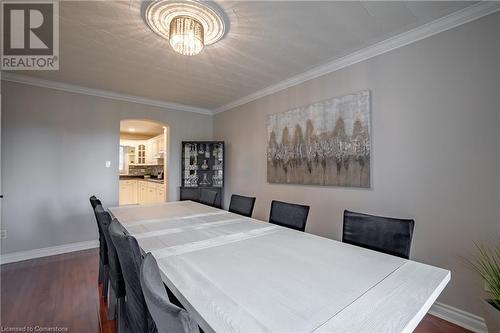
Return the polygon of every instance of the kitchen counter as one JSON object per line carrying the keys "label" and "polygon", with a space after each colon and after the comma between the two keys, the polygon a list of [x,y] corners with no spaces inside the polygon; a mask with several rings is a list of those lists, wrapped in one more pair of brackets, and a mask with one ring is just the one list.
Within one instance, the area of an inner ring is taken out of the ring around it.
{"label": "kitchen counter", "polygon": [[150,178],[145,178],[141,175],[120,175],[120,180],[129,180],[134,179],[146,181],[155,183],[162,184],[164,183],[164,179]]}

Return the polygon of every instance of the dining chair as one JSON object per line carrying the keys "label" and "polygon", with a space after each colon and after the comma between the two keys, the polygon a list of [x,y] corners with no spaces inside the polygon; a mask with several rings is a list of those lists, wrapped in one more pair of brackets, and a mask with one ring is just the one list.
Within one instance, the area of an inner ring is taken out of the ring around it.
{"label": "dining chair", "polygon": [[343,242],[407,259],[409,258],[414,227],[414,219],[403,219],[383,217],[353,212],[346,210],[344,211],[342,241]]}
{"label": "dining chair", "polygon": [[95,212],[96,205],[101,205],[101,201],[94,195],[89,198],[96,221],[97,229],[98,227],[99,243],[99,264],[98,279],[98,283],[103,285],[102,294],[106,299],[108,279],[107,275],[108,267],[107,244],[103,234]]}
{"label": "dining chair", "polygon": [[118,323],[119,329],[123,324],[123,319],[121,315],[124,305],[126,291],[122,271],[116,250],[109,233],[109,228],[112,220],[110,215],[101,205],[97,205],[95,211],[97,219],[107,244],[107,251],[106,255],[108,262],[109,289],[108,291],[109,295],[108,300],[108,319],[111,320],[118,318]]}
{"label": "dining chair", "polygon": [[285,227],[300,231],[305,231],[305,228],[310,207],[306,205],[295,204],[273,200],[271,206],[269,222],[275,224]]}
{"label": "dining chair", "polygon": [[203,204],[211,206],[215,206],[215,203],[217,199],[218,193],[219,192],[211,190],[205,189],[201,189],[200,192],[200,197],[199,202]]}
{"label": "dining chair", "polygon": [[126,296],[125,311],[125,320],[126,332],[141,333],[145,333],[155,330],[155,326],[147,307],[144,297],[140,282],[140,270],[143,259],[137,240],[126,231],[117,219],[113,219],[109,228],[110,235],[117,252],[125,283]]}
{"label": "dining chair", "polygon": [[183,333],[198,333],[199,329],[195,320],[191,317],[187,311],[171,303],[162,280],[157,263],[152,254],[148,252],[144,259],[141,268],[140,280],[145,300],[150,313],[155,323],[159,333],[168,333],[172,332]]}
{"label": "dining chair", "polygon": [[234,213],[244,216],[249,217],[253,216],[252,215],[256,199],[255,197],[250,197],[233,194],[231,197],[230,203],[228,211]]}

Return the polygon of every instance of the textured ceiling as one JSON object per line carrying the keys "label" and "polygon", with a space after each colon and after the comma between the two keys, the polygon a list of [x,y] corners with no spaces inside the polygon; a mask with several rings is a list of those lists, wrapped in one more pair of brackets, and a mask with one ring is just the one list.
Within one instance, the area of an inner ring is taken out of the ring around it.
{"label": "textured ceiling", "polygon": [[167,41],[160,38],[145,25],[140,14],[140,2],[132,1],[65,1],[60,3],[60,70],[56,72],[44,71],[25,73],[40,78],[172,102],[213,109],[307,70],[456,11],[468,6],[472,2],[304,2],[290,1],[268,2],[243,1],[218,3],[227,14],[231,25],[229,32],[219,43],[205,48],[201,54],[193,57],[180,56],[173,51]]}
{"label": "textured ceiling", "polygon": [[[130,133],[138,135],[149,135],[154,136],[163,133],[163,124],[155,122],[144,120],[124,120],[120,122],[120,133]],[[133,131],[130,130],[133,129]]]}

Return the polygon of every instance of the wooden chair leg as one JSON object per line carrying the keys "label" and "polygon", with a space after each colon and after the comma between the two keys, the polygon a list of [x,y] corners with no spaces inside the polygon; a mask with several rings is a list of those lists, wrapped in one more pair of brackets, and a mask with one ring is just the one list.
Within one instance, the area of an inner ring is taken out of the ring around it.
{"label": "wooden chair leg", "polygon": [[103,279],[102,298],[103,296],[106,302],[107,300],[109,286],[109,273],[108,268],[107,266],[103,266]]}
{"label": "wooden chair leg", "polygon": [[109,288],[108,289],[108,320],[114,320],[116,317],[117,304],[117,300],[116,295],[112,287],[111,287]]}
{"label": "wooden chair leg", "polygon": [[122,297],[117,300],[117,313],[118,311],[117,318],[117,332],[120,333],[125,333],[127,332],[126,328],[125,317],[125,297]]}
{"label": "wooden chair leg", "polygon": [[99,263],[98,280],[98,284],[102,284],[104,279],[104,266],[103,266],[101,258],[99,258]]}

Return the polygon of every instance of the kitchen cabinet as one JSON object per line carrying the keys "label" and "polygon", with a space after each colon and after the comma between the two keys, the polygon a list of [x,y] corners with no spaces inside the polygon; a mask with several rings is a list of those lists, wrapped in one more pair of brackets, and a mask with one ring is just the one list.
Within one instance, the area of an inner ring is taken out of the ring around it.
{"label": "kitchen cabinet", "polygon": [[157,184],[157,190],[156,197],[159,203],[160,202],[164,202],[166,201],[166,197],[165,186],[162,184]]}
{"label": "kitchen cabinet", "polygon": [[146,145],[144,144],[139,144],[137,147],[136,152],[137,150],[137,164],[146,164]]}
{"label": "kitchen cabinet", "polygon": [[138,197],[137,203],[139,204],[143,204],[147,202],[146,198],[147,188],[147,183],[148,182],[139,180],[138,183],[137,192],[138,190],[137,199]]}
{"label": "kitchen cabinet", "polygon": [[137,203],[137,180],[120,180],[119,197],[119,201],[120,205],[135,204]]}
{"label": "kitchen cabinet", "polygon": [[165,151],[164,135],[162,134],[147,140],[146,148],[147,164],[156,165],[163,164],[162,158]]}
{"label": "kitchen cabinet", "polygon": [[128,148],[128,160],[129,164],[134,165],[143,165],[147,164],[148,149],[147,146],[147,140],[140,140],[120,139],[120,145]]}
{"label": "kitchen cabinet", "polygon": [[164,163],[163,156],[165,149],[165,138],[163,134],[161,134],[146,140],[132,140],[128,139],[120,140],[120,145],[129,147],[129,163],[136,165],[161,165]]}
{"label": "kitchen cabinet", "polygon": [[157,184],[153,183],[148,183],[147,186],[147,196],[146,194],[147,201],[148,203],[152,203],[156,202],[157,198]]}
{"label": "kitchen cabinet", "polygon": [[135,203],[142,204],[165,202],[166,198],[165,185],[163,184],[145,180],[137,180],[137,199]]}

